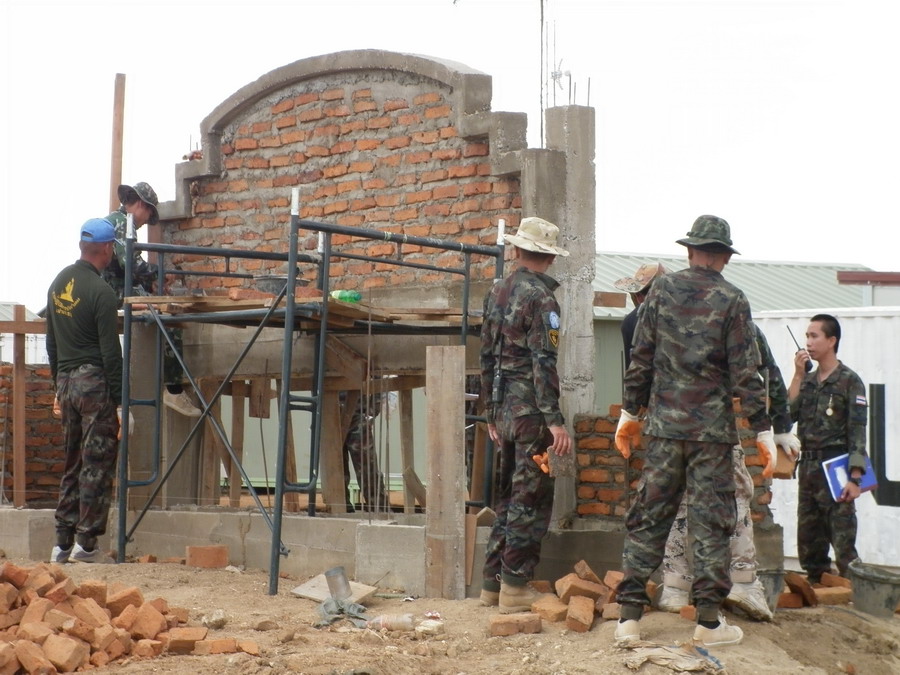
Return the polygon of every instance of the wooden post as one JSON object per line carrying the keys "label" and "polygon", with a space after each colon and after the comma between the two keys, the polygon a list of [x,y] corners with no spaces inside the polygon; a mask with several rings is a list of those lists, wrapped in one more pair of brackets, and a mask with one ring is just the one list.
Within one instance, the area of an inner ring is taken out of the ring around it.
{"label": "wooden post", "polygon": [[[13,363],[13,491],[13,502],[16,507],[24,507],[26,500],[26,410],[26,390],[25,333],[16,332],[14,336]],[[25,322],[25,307],[21,305],[14,305],[14,321],[19,322]]]}
{"label": "wooden post", "polygon": [[110,188],[110,212],[116,210],[120,204],[117,193],[117,189],[122,179],[122,160],[124,117],[125,85],[125,75],[117,72],[115,79],[111,159]]}
{"label": "wooden post", "polygon": [[[297,476],[296,457],[292,423],[292,415],[289,411],[286,419],[281,421],[286,427],[285,465],[285,480],[290,483],[297,482]],[[299,494],[294,491],[286,491],[284,497],[284,511],[291,513],[296,513],[300,511]],[[276,397],[280,401],[282,382],[280,379],[276,381]]]}
{"label": "wooden post", "polygon": [[425,596],[459,600],[465,598],[465,501],[466,497],[464,408],[465,346],[428,346],[426,350],[426,381],[428,432],[428,507],[426,511]]}
{"label": "wooden post", "polygon": [[344,467],[343,444],[344,439],[341,433],[341,416],[339,402],[339,395],[337,391],[324,391],[322,398],[322,430],[319,461],[321,469],[322,495],[330,513],[347,513],[344,483]]}
{"label": "wooden post", "polygon": [[[238,460],[243,463],[243,451],[245,408],[245,399],[243,387],[232,391],[232,418],[231,441],[232,448]],[[233,460],[229,459],[228,465],[229,489],[229,505],[235,508],[240,507],[240,500],[242,489],[242,477]]]}
{"label": "wooden post", "polygon": [[[408,470],[414,473],[414,447],[412,391],[408,389],[399,392],[400,435],[400,442],[402,469],[402,473],[406,478]],[[408,482],[404,479],[404,513],[415,513],[415,494]]]}
{"label": "wooden post", "polygon": [[[203,430],[203,438],[201,446],[200,471],[200,482],[198,498],[198,505],[219,505],[220,479],[220,466],[221,458],[225,452],[220,439],[212,423],[210,418],[214,417],[221,425],[220,416],[221,402],[219,399],[211,408]],[[214,380],[205,379],[200,381],[200,387],[204,398],[208,403],[218,387],[218,383]]]}

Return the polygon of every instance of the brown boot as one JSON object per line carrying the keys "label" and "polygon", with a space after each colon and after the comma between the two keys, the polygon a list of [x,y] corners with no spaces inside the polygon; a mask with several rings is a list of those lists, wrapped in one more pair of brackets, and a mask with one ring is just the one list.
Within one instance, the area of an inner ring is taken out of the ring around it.
{"label": "brown boot", "polygon": [[500,592],[490,591],[482,589],[480,595],[480,601],[483,606],[491,607],[499,605]]}
{"label": "brown boot", "polygon": [[501,614],[509,614],[523,612],[530,612],[532,604],[542,596],[528,585],[519,586],[515,586],[501,582],[501,589],[499,595],[499,610]]}

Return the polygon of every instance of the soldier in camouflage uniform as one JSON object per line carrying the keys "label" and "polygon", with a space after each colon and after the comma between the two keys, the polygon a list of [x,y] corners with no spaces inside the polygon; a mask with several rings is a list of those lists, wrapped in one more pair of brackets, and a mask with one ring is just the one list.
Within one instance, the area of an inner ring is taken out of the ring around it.
{"label": "soldier in camouflage uniform", "polygon": [[[829,545],[834,547],[836,565],[841,576],[847,576],[849,563],[858,557],[855,545],[857,526],[855,503],[860,494],[859,481],[865,470],[865,454],[867,411],[866,390],[859,376],[836,358],[842,332],[837,318],[827,314],[813,315],[806,334],[806,349],[795,354],[795,371],[789,390],[790,408],[793,419],[798,421],[798,432],[802,448],[798,472],[799,480],[798,531],[797,539],[799,560],[811,583],[819,582],[822,574],[831,571]],[[822,461],[849,453],[849,478],[836,502],[832,496],[822,466]],[[818,369],[805,373],[805,365],[811,359],[818,362]]]}
{"label": "soldier in camouflage uniform", "polygon": [[[343,444],[344,460],[344,477],[345,493],[348,509],[354,510],[349,498],[350,464],[352,463],[364,502],[363,511],[389,511],[390,505],[382,474],[379,467],[375,446],[374,421],[381,411],[381,393],[368,396],[360,396],[349,423],[349,427]],[[341,392],[340,400],[342,408],[346,406],[346,392]]]}
{"label": "soldier in camouflage uniform", "polygon": [[112,259],[115,234],[112,224],[102,218],[86,221],[81,230],[81,259],[60,272],[48,289],[47,334],[46,345],[65,435],[66,458],[56,515],[57,543],[51,554],[51,562],[61,563],[71,560],[86,562],[112,562],[97,548],[97,538],[106,532],[113,476],[117,458],[119,425],[117,409],[122,396],[122,356],[117,327],[116,297],[111,288],[100,279],[100,272]]}
{"label": "soldier in camouflage uniform", "polygon": [[482,603],[490,606],[499,604],[501,613],[527,612],[537,596],[527,585],[540,558],[541,541],[548,530],[552,507],[554,480],[532,459],[548,451],[563,455],[571,451],[571,442],[559,405],[559,382],[556,366],[560,337],[560,307],[553,294],[559,283],[545,273],[556,257],[569,254],[556,245],[559,229],[553,224],[540,218],[529,217],[522,220],[516,235],[507,235],[506,242],[514,245],[518,266],[509,276],[496,282],[485,299],[481,341],[481,399],[484,403],[489,435],[498,446],[499,476],[495,521],[488,540],[483,575]]}
{"label": "soldier in camouflage uniform", "polygon": [[[757,565],[750,506],[754,493],[753,481],[745,463],[743,448],[738,444],[732,449],[737,513],[736,526],[730,540],[731,563],[730,572],[732,587],[724,604],[739,607],[754,619],[769,621],[773,618],[762,584],[756,575]],[[688,560],[687,501],[685,497],[681,503],[666,544],[663,566],[663,586],[660,593],[659,609],[676,613],[690,603],[689,596],[693,580]],[[793,456],[799,453],[799,440],[791,431],[792,427],[785,383],[762,331],[754,324],[757,345],[762,359],[760,371],[767,382],[775,444],[783,447],[786,453]]]}
{"label": "soldier in camouflage uniform", "polygon": [[724,279],[721,273],[734,251],[727,222],[715,216],[700,216],[686,237],[677,241],[688,248],[689,269],[656,278],[642,309],[634,340],[631,366],[626,374],[622,411],[616,433],[616,446],[627,459],[640,432],[639,411],[648,408],[644,428],[646,459],[636,498],[626,516],[627,533],[623,553],[623,579],[616,592],[622,615],[615,632],[616,644],[627,647],[640,640],[639,619],[649,601],[645,585],[663,559],[665,542],[682,498],[687,491],[689,528],[693,536],[693,595],[698,622],[693,639],[708,646],[738,643],[743,631],[726,623],[719,611],[732,585],[729,576],[729,539],[736,522],[732,449],[738,440],[732,396],[738,396],[752,429],[756,431],[760,452],[772,468],[775,446],[758,367],[760,360],[753,330],[749,304],[741,291]]}
{"label": "soldier in camouflage uniform", "polygon": [[[127,214],[131,214],[136,231],[145,224],[154,225],[159,223],[158,198],[152,187],[147,182],[139,182],[132,185],[119,185],[117,192],[121,204],[119,209],[109,214],[106,219],[114,225],[116,233],[115,254],[113,260],[102,275],[116,293],[120,308],[124,299],[126,258]],[[167,340],[163,342],[163,380],[166,385],[164,400],[165,405],[187,416],[197,417],[202,413],[193,403],[183,388],[184,372]],[[152,294],[158,275],[158,267],[145,261],[138,250],[134,250],[132,261],[132,286],[136,294]],[[179,353],[183,353],[183,330],[178,328],[170,328],[166,330],[171,337]]]}

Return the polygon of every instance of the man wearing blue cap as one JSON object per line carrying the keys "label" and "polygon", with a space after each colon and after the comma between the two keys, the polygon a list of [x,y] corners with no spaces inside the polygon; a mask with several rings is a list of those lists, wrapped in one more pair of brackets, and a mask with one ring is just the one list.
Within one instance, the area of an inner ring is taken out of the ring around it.
{"label": "man wearing blue cap", "polygon": [[57,541],[51,554],[51,562],[112,562],[97,546],[97,538],[106,532],[113,475],[117,459],[119,426],[117,407],[122,397],[122,354],[117,327],[117,296],[100,275],[114,255],[115,229],[107,219],[93,218],[83,224],[80,237],[81,258],[60,272],[48,290],[46,347],[60,407],[65,438],[66,460],[55,517]]}

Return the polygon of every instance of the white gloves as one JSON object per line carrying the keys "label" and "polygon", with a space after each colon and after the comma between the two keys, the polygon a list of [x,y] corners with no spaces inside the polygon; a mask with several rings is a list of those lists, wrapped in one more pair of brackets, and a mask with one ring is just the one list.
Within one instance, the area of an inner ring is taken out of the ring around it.
{"label": "white gloves", "polygon": [[777,452],[775,444],[773,431],[771,429],[757,433],[756,444],[760,457],[765,463],[765,467],[762,475],[766,478],[771,478],[774,471]]}
{"label": "white gloves", "polygon": [[628,459],[633,448],[638,445],[640,441],[641,425],[638,417],[629,413],[624,409],[622,409],[616,431],[615,438],[615,445],[624,458]]}
{"label": "white gloves", "polygon": [[774,435],[774,443],[782,448],[791,459],[795,460],[799,457],[801,445],[798,437],[792,432],[787,432]]}
{"label": "white gloves", "polygon": [[[120,426],[117,438],[121,441],[122,435],[122,409],[120,405],[117,409],[117,416]],[[129,409],[128,427],[127,432],[130,438],[133,431],[134,425],[134,418],[132,413]]]}

